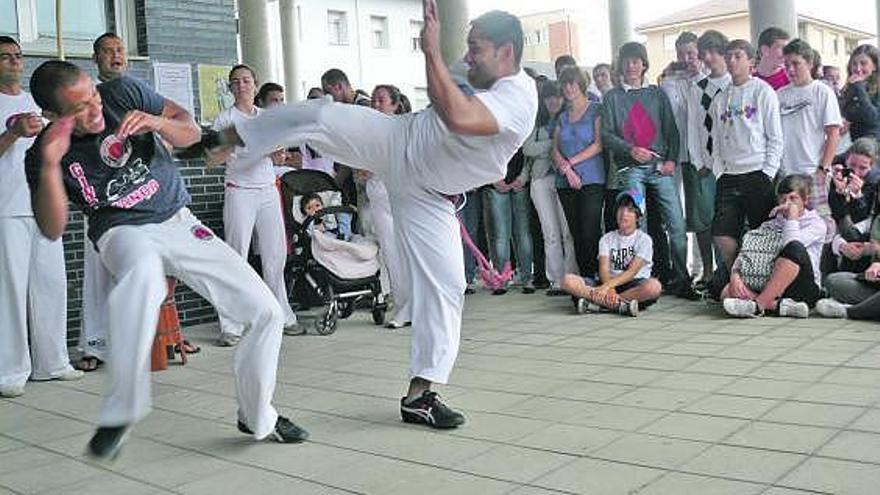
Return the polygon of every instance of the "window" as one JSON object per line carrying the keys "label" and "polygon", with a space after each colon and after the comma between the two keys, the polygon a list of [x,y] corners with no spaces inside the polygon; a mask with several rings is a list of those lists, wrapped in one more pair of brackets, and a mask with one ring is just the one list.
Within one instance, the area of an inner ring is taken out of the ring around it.
{"label": "window", "polygon": [[372,41],[372,47],[378,49],[386,49],[389,47],[388,24],[387,17],[379,16],[370,16],[370,25]]}
{"label": "window", "polygon": [[349,43],[348,34],[347,13],[343,11],[328,10],[328,43],[334,45],[346,45]]}
{"label": "window", "polygon": [[833,51],[834,55],[838,55],[840,54],[839,47],[839,37],[835,36],[833,40]]}
{"label": "window", "polygon": [[411,20],[410,23],[410,30],[411,50],[414,52],[421,52],[421,32],[423,25],[423,21]]}
{"label": "window", "polygon": [[[93,39],[108,31],[114,31],[124,39],[128,45],[129,53],[136,53],[136,36],[134,0],[76,0],[75,2],[67,1],[62,3],[62,35],[65,53],[77,55],[91,55]],[[0,34],[11,35],[17,39],[26,53],[50,54],[56,53],[56,2],[48,0],[0,0]]]}

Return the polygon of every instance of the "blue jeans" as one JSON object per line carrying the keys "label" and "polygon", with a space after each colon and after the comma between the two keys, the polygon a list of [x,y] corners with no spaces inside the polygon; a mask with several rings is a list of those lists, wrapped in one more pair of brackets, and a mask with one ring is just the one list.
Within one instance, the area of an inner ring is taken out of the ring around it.
{"label": "blue jeans", "polygon": [[[466,192],[466,201],[464,206],[459,213],[461,219],[468,233],[475,245],[480,246],[480,240],[478,237],[480,224],[483,211],[481,192],[477,189]],[[473,282],[476,272],[476,261],[468,248],[464,246],[464,257],[465,275],[467,283]]]}
{"label": "blue jeans", "polygon": [[[625,189],[635,188],[645,195],[646,188],[653,191],[657,200],[656,204],[659,208],[662,221],[666,228],[669,240],[674,282],[680,284],[689,283],[690,277],[687,268],[687,242],[684,218],[679,194],[673,176],[664,176],[656,173],[653,165],[648,166],[632,167],[621,172],[621,182]],[[643,218],[642,229],[646,229],[646,223]]]}
{"label": "blue jeans", "polygon": [[517,251],[517,278],[519,282],[528,282],[532,280],[533,249],[529,221],[529,205],[530,197],[528,187],[519,191],[499,192],[493,187],[489,187],[485,191],[492,217],[493,229],[492,241],[495,247],[495,258],[493,262],[497,270],[501,271],[505,263],[511,260],[510,245],[512,235]]}

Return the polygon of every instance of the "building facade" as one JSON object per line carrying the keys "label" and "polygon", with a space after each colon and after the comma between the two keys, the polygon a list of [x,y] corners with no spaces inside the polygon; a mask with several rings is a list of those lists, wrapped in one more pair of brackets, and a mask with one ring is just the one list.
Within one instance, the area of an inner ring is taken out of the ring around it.
{"label": "building facade", "polygon": [[415,109],[423,108],[428,102],[424,61],[420,47],[420,34],[422,27],[422,0],[300,0],[295,2],[298,35],[297,66],[300,80],[292,83],[284,81],[283,58],[281,38],[281,21],[278,0],[270,0],[268,18],[272,56],[272,80],[284,83],[287,92],[296,91],[298,99],[304,97],[310,87],[320,86],[320,76],[329,68],[339,68],[347,74],[353,86],[369,93],[376,85],[389,83],[398,86],[411,100]]}
{"label": "building facade", "polygon": [[548,67],[551,75],[553,61],[560,55],[569,54],[575,57],[579,65],[589,67],[602,62],[610,62],[611,57],[608,41],[610,37],[606,2],[601,0],[587,0],[574,9],[561,9],[524,15],[519,16],[524,32],[524,41],[523,60],[525,65],[533,67],[542,72],[547,72]]}

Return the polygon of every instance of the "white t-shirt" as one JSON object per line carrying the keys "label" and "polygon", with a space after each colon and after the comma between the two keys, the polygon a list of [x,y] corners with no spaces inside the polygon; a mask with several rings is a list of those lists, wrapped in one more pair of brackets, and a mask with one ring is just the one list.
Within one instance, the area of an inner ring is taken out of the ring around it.
{"label": "white t-shirt", "polygon": [[837,99],[831,87],[818,81],[814,81],[802,88],[790,83],[777,91],[780,105],[780,111],[784,140],[781,170],[783,176],[798,173],[813,174],[819,164],[826,137],[825,126],[842,126],[842,119]]}
{"label": "white t-shirt", "polygon": [[614,277],[625,271],[636,257],[641,258],[644,264],[635,276],[636,279],[650,278],[652,268],[653,246],[651,237],[641,230],[637,229],[634,233],[628,236],[621,235],[617,229],[603,235],[599,242],[599,257],[609,257],[610,263],[610,275]]}
{"label": "white t-shirt", "polygon": [[506,172],[508,162],[532,131],[537,113],[538,102],[535,83],[525,72],[521,71],[514,75],[499,79],[486,91],[479,91],[475,95],[488,109],[496,119],[499,129],[499,134],[488,136],[464,136],[450,132],[434,109],[429,108],[413,116],[407,148],[407,155],[409,159],[420,164],[420,173],[432,176],[425,182],[433,185],[440,194],[457,194],[502,179]]}
{"label": "white t-shirt", "polygon": [[[8,150],[0,156],[0,217],[33,216],[30,199],[30,193],[25,176],[24,163],[25,153],[31,146],[35,138],[18,138]],[[7,123],[11,115],[28,112],[34,112],[39,114],[40,110],[29,93],[23,91],[17,95],[0,94],[0,132],[5,132],[7,128]]]}
{"label": "white t-shirt", "polygon": [[[250,162],[247,147],[236,147],[233,153],[227,162],[225,178],[226,182],[242,188],[260,188],[273,185],[275,181],[275,174],[272,161],[268,156],[254,162]],[[219,114],[214,123],[214,130],[220,130],[234,126],[238,127],[244,122],[254,118],[261,113],[262,109],[255,107],[254,115],[247,115],[233,106]]]}

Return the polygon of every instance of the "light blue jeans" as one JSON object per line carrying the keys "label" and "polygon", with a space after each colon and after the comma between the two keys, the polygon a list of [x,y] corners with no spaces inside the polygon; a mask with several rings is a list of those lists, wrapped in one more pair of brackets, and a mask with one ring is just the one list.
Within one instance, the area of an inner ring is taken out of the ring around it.
{"label": "light blue jeans", "polygon": [[[653,165],[632,167],[621,172],[620,181],[625,190],[636,188],[645,196],[646,189],[653,191],[658,200],[662,221],[666,228],[670,246],[670,255],[672,259],[672,268],[676,284],[689,283],[690,277],[687,268],[687,243],[685,223],[680,196],[676,187],[674,177],[657,174]],[[641,229],[646,230],[646,223],[643,218]]]}
{"label": "light blue jeans", "polygon": [[529,191],[528,187],[516,192],[512,191],[501,193],[493,187],[488,187],[485,192],[492,217],[493,230],[491,239],[495,247],[495,257],[493,263],[498,271],[502,270],[505,263],[511,260],[510,244],[512,236],[517,252],[517,281],[523,283],[532,281],[533,253],[532,240],[529,227]]}

